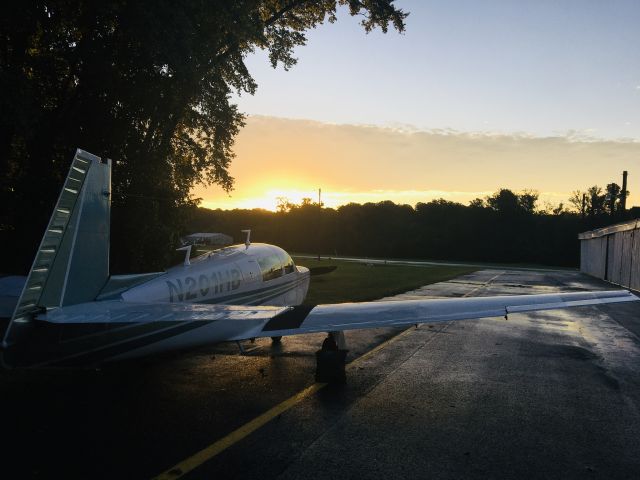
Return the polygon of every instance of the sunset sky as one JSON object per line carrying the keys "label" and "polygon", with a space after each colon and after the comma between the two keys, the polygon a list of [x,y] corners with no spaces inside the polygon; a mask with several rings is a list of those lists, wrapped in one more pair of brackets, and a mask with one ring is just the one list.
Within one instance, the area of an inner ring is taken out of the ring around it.
{"label": "sunset sky", "polygon": [[640,58],[637,53],[640,42],[640,1],[452,1],[446,2],[408,0],[395,2],[409,13],[406,34],[373,32],[367,36],[354,18],[340,11],[337,23],[323,25],[308,34],[308,45],[297,50],[298,64],[289,71],[271,68],[263,51],[247,58],[247,64],[259,86],[256,96],[244,95],[237,99],[241,110],[250,115],[237,140],[231,174],[237,179],[230,197],[216,186],[194,191],[208,208],[275,208],[279,196],[297,202],[303,197],[316,197],[321,186],[325,205],[388,200],[412,204],[441,197],[465,203],[473,198],[486,196],[501,187],[539,190],[542,200],[556,204],[565,201],[572,190],[621,181],[622,170],[629,170],[630,204],[640,203],[640,169],[636,169],[640,155]]}

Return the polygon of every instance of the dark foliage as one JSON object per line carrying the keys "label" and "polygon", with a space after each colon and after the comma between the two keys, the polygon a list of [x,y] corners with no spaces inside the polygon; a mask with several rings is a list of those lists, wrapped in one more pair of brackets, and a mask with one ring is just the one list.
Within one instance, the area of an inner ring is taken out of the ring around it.
{"label": "dark foliage", "polygon": [[290,251],[334,255],[351,255],[390,258],[403,258],[539,264],[577,267],[579,260],[578,233],[610,223],[610,216],[605,212],[597,216],[582,218],[578,213],[562,212],[557,209],[555,214],[535,211],[537,195],[531,192],[517,194],[505,188],[485,200],[477,199],[468,206],[440,199],[426,203],[418,203],[415,208],[390,202],[345,205],[336,209],[324,208],[309,202],[299,206],[289,204],[278,213],[259,209],[230,211],[198,209],[190,226],[192,231],[218,231],[233,235],[240,241],[240,229],[251,228],[253,240],[277,244]]}
{"label": "dark foliage", "polygon": [[234,180],[227,174],[235,136],[243,124],[243,117],[231,100],[232,92],[253,93],[257,86],[244,65],[245,56],[257,48],[268,50],[273,65],[294,66],[293,48],[305,44],[305,31],[325,21],[334,21],[337,4],[346,5],[352,15],[360,15],[365,32],[374,28],[403,30],[406,14],[392,6],[392,0],[180,0],[113,0],[81,2],[65,0],[4,1],[0,24],[0,210],[1,271],[6,272],[27,270],[50,214],[75,149],[79,147],[97,155],[114,159],[113,178],[112,266],[115,271],[154,269],[164,266],[184,227],[185,217],[197,202],[189,193],[196,182],[215,183],[229,190]]}

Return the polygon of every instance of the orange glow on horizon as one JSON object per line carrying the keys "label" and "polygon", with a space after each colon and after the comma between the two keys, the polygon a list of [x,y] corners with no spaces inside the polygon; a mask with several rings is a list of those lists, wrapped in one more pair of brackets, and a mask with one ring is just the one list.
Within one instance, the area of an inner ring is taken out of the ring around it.
{"label": "orange glow on horizon", "polygon": [[[211,199],[203,200],[201,206],[214,209],[218,208],[225,209],[248,209],[259,208],[272,211],[277,211],[277,207],[281,199],[296,204],[301,204],[304,198],[310,198],[314,202],[318,202],[318,191],[308,190],[286,189],[274,189],[272,188],[265,191],[261,196],[251,197],[247,197],[235,200],[233,194],[229,198]],[[323,204],[328,207],[337,207],[338,205],[334,202],[328,202],[326,198],[322,198]]]}
{"label": "orange glow on horizon", "polygon": [[[391,201],[397,204],[407,204],[413,206],[420,202],[426,203],[433,200],[440,199],[466,204],[476,198],[484,198],[494,193],[493,191],[464,192],[436,191],[386,191],[382,190],[366,192],[339,192],[323,190],[321,200],[324,207],[329,208],[336,208],[351,203],[363,204],[368,202],[375,203],[386,201]],[[247,197],[236,200],[232,197],[202,200],[201,206],[205,208],[229,210],[234,209],[262,209],[272,211],[277,211],[278,203],[283,199],[294,204],[301,204],[304,198],[310,198],[312,202],[318,202],[318,191],[311,189],[306,190],[288,189],[271,189],[264,192],[262,196]],[[561,193],[549,192],[541,192],[539,206],[543,206],[544,202],[549,202],[555,205],[564,200],[565,195]]]}
{"label": "orange glow on horizon", "polygon": [[250,116],[237,138],[230,173],[235,179],[235,190],[228,194],[216,186],[195,188],[191,193],[202,199],[201,206],[214,209],[259,208],[275,211],[280,198],[299,205],[305,197],[317,202],[318,188],[322,188],[322,201],[325,206],[334,208],[344,204],[389,201],[412,205],[441,198],[465,204],[476,198],[484,198],[505,187],[517,192],[527,189],[540,192],[539,207],[556,206],[561,203],[568,207],[568,198],[574,190],[584,191],[595,184],[603,187],[612,182],[620,184],[623,170],[629,170],[628,207],[634,206],[640,187],[632,169],[640,155],[640,142],[627,139],[615,140],[589,138],[571,133],[550,137],[536,137],[526,134],[502,134],[494,132],[458,132],[448,129],[423,131],[362,125],[343,125],[270,117]]}

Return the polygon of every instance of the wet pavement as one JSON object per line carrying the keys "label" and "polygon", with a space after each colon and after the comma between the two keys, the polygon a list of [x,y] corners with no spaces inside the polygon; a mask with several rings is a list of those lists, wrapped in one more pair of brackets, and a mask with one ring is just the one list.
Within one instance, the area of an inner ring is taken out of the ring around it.
{"label": "wet pavement", "polygon": [[[347,386],[321,388],[241,440],[228,442],[226,449],[202,462],[181,478],[637,478],[640,461],[640,302],[509,315],[509,318],[472,320],[412,328],[346,332],[350,350]],[[9,478],[151,478],[166,471],[313,384],[315,353],[325,335],[315,334],[284,338],[281,346],[272,346],[269,340],[244,343],[246,355],[239,355],[236,344],[224,344],[189,355],[104,368],[98,371],[12,371],[0,373],[0,407],[2,411],[2,465]],[[394,297],[399,299],[546,293],[612,288],[604,283],[573,272],[484,270]],[[365,358],[359,357],[392,337],[392,341]],[[182,472],[175,470],[168,476],[178,478]]]}

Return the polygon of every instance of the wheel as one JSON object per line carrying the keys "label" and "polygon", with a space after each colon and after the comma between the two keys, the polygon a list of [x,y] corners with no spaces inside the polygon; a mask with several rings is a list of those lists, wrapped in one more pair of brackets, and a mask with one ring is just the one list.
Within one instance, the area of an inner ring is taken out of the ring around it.
{"label": "wheel", "polygon": [[282,339],[282,336],[273,336],[275,337],[271,337],[273,345],[274,344],[280,344]]}

